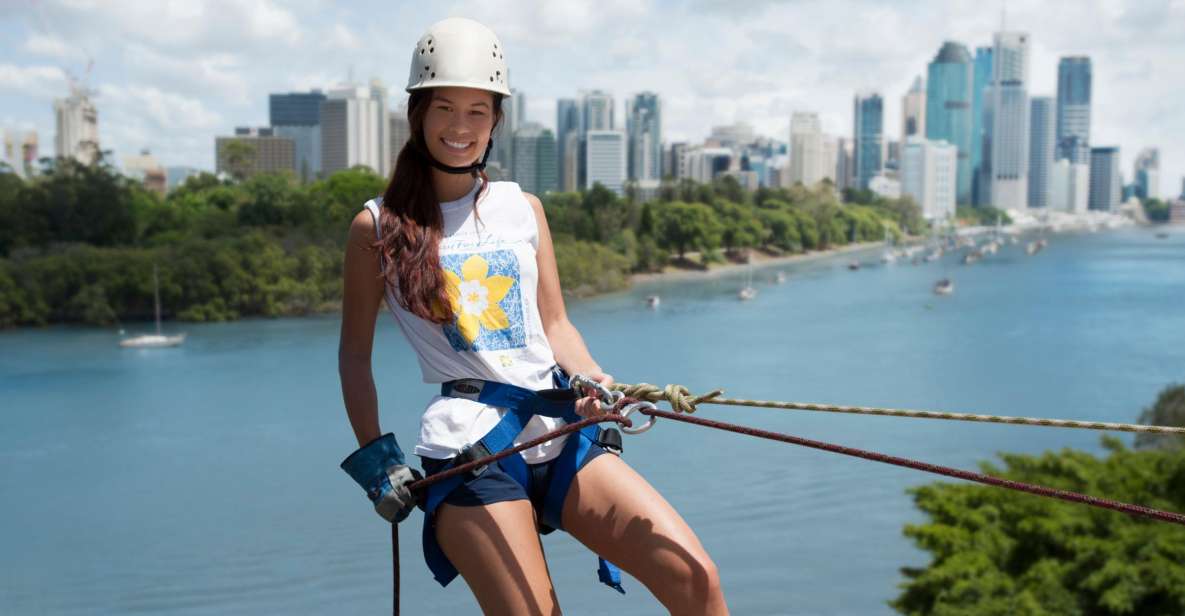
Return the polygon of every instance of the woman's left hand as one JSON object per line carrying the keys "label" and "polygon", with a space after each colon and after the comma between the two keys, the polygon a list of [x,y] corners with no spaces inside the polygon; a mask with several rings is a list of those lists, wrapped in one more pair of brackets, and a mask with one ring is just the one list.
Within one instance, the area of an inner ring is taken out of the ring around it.
{"label": "woman's left hand", "polygon": [[[608,408],[603,406],[593,392],[584,391],[581,393],[590,394],[580,398],[576,402],[576,413],[582,417],[594,417],[608,412]],[[607,387],[613,384],[614,380],[612,376],[606,373],[590,373],[586,375],[591,379]]]}

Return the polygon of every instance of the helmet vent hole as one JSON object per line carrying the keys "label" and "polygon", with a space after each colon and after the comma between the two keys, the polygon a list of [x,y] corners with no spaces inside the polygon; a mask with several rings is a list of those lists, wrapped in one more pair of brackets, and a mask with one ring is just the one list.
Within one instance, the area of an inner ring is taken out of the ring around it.
{"label": "helmet vent hole", "polygon": [[425,53],[425,51],[422,47],[420,50],[420,53],[421,55]]}
{"label": "helmet vent hole", "polygon": [[434,53],[434,47],[430,47],[429,49],[429,53]]}
{"label": "helmet vent hole", "polygon": [[490,82],[493,82],[494,81],[494,77],[492,76],[488,79],[490,79]]}
{"label": "helmet vent hole", "polygon": [[497,57],[497,53],[496,52],[492,52],[492,57],[496,58]]}
{"label": "helmet vent hole", "polygon": [[435,72],[432,72],[430,75],[431,78],[435,78]]}

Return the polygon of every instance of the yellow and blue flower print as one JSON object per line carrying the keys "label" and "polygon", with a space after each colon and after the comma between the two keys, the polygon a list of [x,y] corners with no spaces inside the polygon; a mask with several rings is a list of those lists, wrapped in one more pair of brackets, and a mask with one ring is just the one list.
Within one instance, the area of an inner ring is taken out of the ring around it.
{"label": "yellow and blue flower print", "polygon": [[519,262],[512,250],[496,250],[487,253],[442,255],[441,260],[447,282],[447,291],[455,322],[443,325],[443,332],[454,350],[462,351],[500,350],[526,347],[526,340],[521,298]]}

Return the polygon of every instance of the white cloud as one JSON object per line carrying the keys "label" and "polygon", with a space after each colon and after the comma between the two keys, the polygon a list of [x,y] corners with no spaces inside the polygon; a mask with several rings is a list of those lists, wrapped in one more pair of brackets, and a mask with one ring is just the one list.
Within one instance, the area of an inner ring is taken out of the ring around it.
{"label": "white cloud", "polygon": [[61,68],[50,66],[20,66],[3,62],[0,66],[0,91],[15,95],[30,96],[46,99],[65,95],[67,76]]}
{"label": "white cloud", "polygon": [[[530,119],[554,125],[554,101],[593,87],[608,90],[620,100],[642,90],[658,91],[664,102],[664,133],[668,139],[701,140],[713,126],[745,119],[764,134],[785,140],[791,112],[801,109],[819,112],[826,131],[844,136],[851,132],[852,96],[858,89],[875,88],[885,97],[885,127],[891,137],[900,130],[900,100],[915,76],[920,75],[944,40],[957,40],[971,48],[988,45],[1000,22],[999,4],[974,0],[932,0],[891,4],[876,0],[646,0],[455,0],[437,3],[374,1],[358,4],[319,0],[251,1],[44,0],[30,5],[41,18],[16,22],[17,44],[0,52],[0,88],[6,95],[5,113],[30,115],[43,132],[53,133],[49,99],[66,94],[65,75],[46,60],[56,58],[78,74],[88,52],[96,61],[91,81],[132,89],[153,87],[160,95],[143,92],[134,112],[122,112],[114,94],[99,102],[102,133],[136,148],[149,144],[163,159],[212,166],[214,135],[236,126],[266,123],[267,93],[333,86],[351,72],[361,81],[376,75],[391,87],[392,100],[400,98],[412,47],[427,26],[449,15],[466,15],[490,25],[505,42],[514,86],[525,94]],[[1088,54],[1094,59],[1094,141],[1122,146],[1126,175],[1136,151],[1147,145],[1161,146],[1164,189],[1176,192],[1185,169],[1185,143],[1170,137],[1184,133],[1183,76],[1185,0],[1024,0],[1008,4],[1007,27],[1032,34],[1032,95],[1054,95],[1057,58],[1069,54]],[[163,107],[178,104],[197,120],[180,120]],[[172,130],[160,130],[161,118],[183,123]],[[617,121],[624,125],[624,103],[617,103]]]}

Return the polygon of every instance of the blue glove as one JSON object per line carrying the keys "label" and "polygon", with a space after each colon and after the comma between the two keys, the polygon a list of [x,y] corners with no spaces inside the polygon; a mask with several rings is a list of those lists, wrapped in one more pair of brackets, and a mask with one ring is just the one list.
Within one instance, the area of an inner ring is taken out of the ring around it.
{"label": "blue glove", "polygon": [[355,451],[341,463],[341,468],[346,472],[364,489],[379,515],[389,522],[397,523],[403,520],[417,504],[417,499],[407,486],[423,477],[420,473],[406,465],[404,456],[393,434],[387,433]]}

